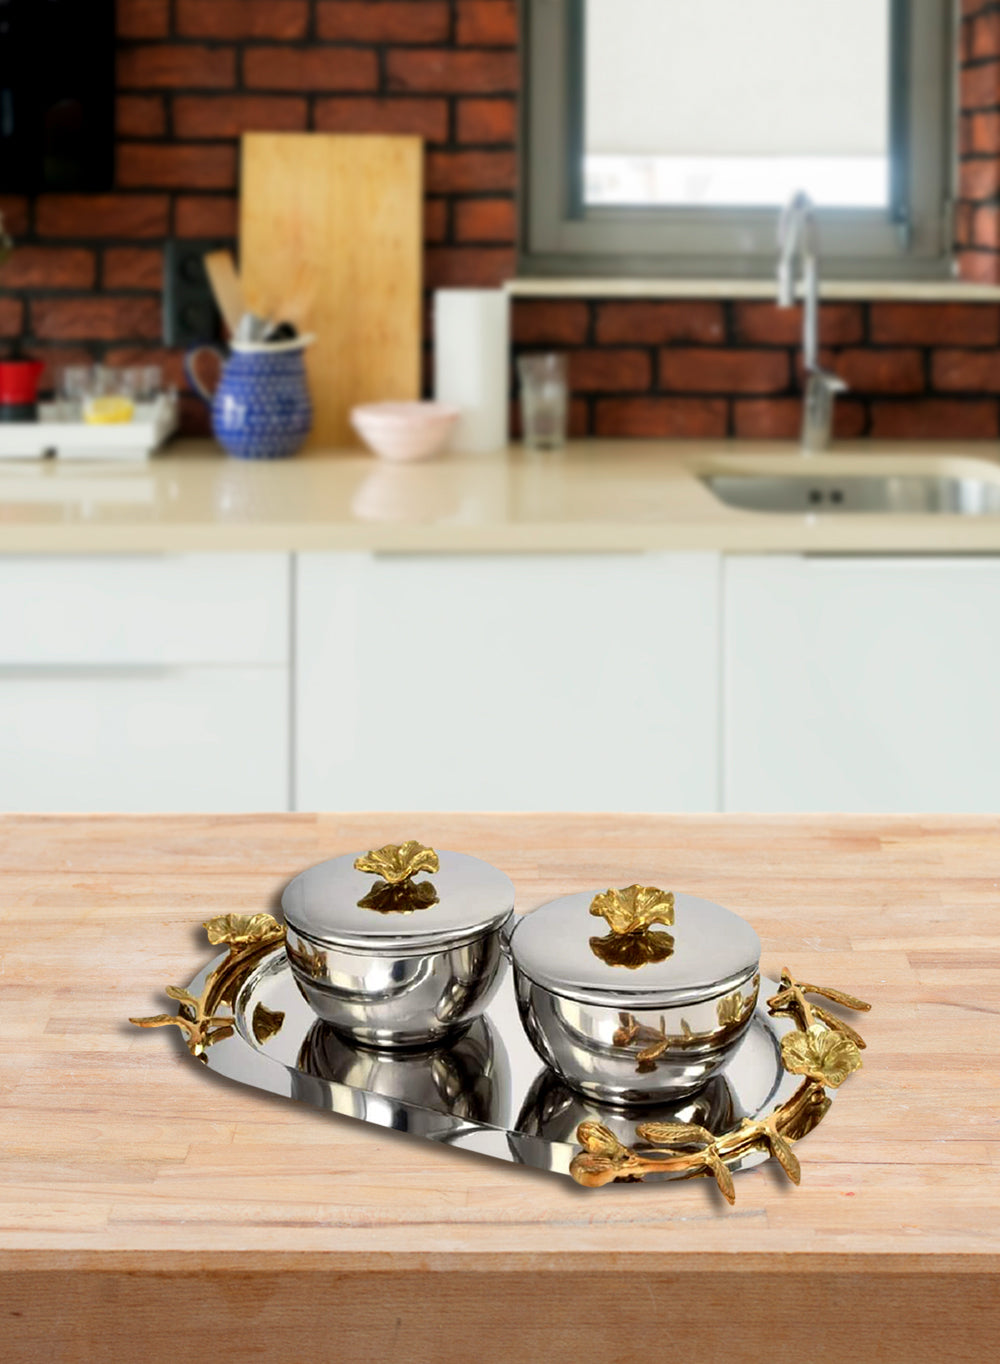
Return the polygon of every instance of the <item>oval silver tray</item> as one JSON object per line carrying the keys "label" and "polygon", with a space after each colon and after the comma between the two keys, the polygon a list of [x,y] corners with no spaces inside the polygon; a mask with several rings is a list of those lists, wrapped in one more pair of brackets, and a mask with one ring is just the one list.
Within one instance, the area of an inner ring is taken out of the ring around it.
{"label": "oval silver tray", "polygon": [[[797,1093],[803,1078],[783,1068],[780,1040],[797,1027],[794,1018],[769,1014],[765,1000],[781,986],[764,977],[752,1024],[724,1069],[695,1095],[667,1106],[620,1110],[585,1101],[542,1065],[522,1032],[509,974],[484,1018],[450,1046],[408,1055],[371,1051],[352,1046],[315,1017],[296,988],[282,943],[255,951],[242,963],[223,954],[208,964],[184,990],[171,989],[170,995],[182,1003],[181,1015],[139,1021],[150,1027],[199,1017],[200,1035],[185,1023],[188,1049],[212,1071],[234,1081],[341,1115],[510,1162],[565,1175],[582,1148],[577,1135],[581,1123],[599,1124],[627,1148],[642,1147],[639,1124],[694,1124],[717,1136],[773,1112]],[[749,1168],[768,1160],[772,1152],[761,1146],[728,1160],[732,1172]],[[216,995],[208,1018],[200,1018],[192,1006],[212,992],[214,978]],[[656,1179],[685,1177],[682,1172],[648,1172]],[[232,961],[228,986],[217,988]]]}

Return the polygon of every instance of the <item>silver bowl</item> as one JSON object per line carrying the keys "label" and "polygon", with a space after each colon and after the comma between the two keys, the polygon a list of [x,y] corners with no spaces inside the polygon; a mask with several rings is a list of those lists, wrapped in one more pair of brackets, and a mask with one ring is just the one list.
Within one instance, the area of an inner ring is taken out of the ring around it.
{"label": "silver bowl", "polygon": [[717,1010],[719,1003],[734,993],[699,1003],[651,1010],[597,1005],[560,996],[515,971],[515,984],[521,1020],[533,1048],[547,1065],[581,1093],[597,1103],[625,1105],[655,1104],[697,1092],[721,1068],[749,1025],[758,994],[752,975],[737,984],[743,1004],[738,1021],[719,1024]]}
{"label": "silver bowl", "polygon": [[[722,1068],[751,1023],[759,986],[759,939],[749,924],[722,907],[687,895],[668,896],[649,887],[630,887],[621,892],[585,893],[563,897],[524,916],[508,934],[518,1006],[524,1030],[540,1058],[569,1085],[595,1103],[628,1106],[668,1103],[699,1090]],[[659,918],[626,931],[599,936],[592,906],[612,896],[637,898],[632,892],[661,896]]]}
{"label": "silver bowl", "polygon": [[363,854],[349,854],[312,867],[292,880],[282,896],[288,960],[299,990],[318,1017],[360,1045],[376,1048],[431,1047],[459,1034],[482,1015],[498,987],[506,963],[499,936],[513,910],[514,888],[506,874],[478,859],[458,852],[438,852],[413,841]]}
{"label": "silver bowl", "polygon": [[290,967],[301,993],[319,1018],[367,1047],[427,1047],[461,1031],[482,1015],[499,985],[505,965],[498,929],[491,931],[462,944],[404,955],[402,946],[392,953],[366,953],[333,946],[322,946],[288,928],[286,946]]}

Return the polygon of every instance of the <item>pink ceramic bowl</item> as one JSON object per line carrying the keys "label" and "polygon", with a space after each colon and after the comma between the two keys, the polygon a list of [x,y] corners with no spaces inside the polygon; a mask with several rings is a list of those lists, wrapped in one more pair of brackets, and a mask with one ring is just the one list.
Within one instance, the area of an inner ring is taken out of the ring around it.
{"label": "pink ceramic bowl", "polygon": [[429,459],[443,449],[460,414],[459,408],[435,402],[379,402],[353,407],[350,416],[352,425],[365,444],[377,455],[384,459],[399,462]]}

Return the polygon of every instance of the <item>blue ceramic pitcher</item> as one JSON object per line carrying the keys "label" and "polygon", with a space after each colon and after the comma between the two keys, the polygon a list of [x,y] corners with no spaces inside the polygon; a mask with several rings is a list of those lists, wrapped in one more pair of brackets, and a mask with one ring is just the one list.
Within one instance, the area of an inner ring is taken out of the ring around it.
{"label": "blue ceramic pitcher", "polygon": [[[300,448],[311,428],[312,414],[303,353],[314,337],[302,336],[286,342],[231,342],[231,353],[228,358],[215,346],[201,346],[190,351],[185,359],[185,369],[191,385],[210,406],[214,437],[231,456],[248,459],[272,459],[290,456]],[[221,376],[213,393],[197,375],[198,358],[209,352],[219,355],[223,362]]]}

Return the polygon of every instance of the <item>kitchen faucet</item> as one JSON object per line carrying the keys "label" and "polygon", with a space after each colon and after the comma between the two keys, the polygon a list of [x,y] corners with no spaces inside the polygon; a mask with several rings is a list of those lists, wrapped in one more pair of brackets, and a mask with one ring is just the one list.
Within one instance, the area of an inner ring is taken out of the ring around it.
{"label": "kitchen faucet", "polygon": [[802,261],[803,323],[803,362],[806,376],[801,441],[803,454],[826,449],[830,443],[836,393],[846,391],[848,386],[843,380],[820,366],[818,353],[819,273],[814,205],[808,195],[799,190],[783,210],[779,224],[778,307],[794,307],[796,296],[794,264],[797,251]]}

